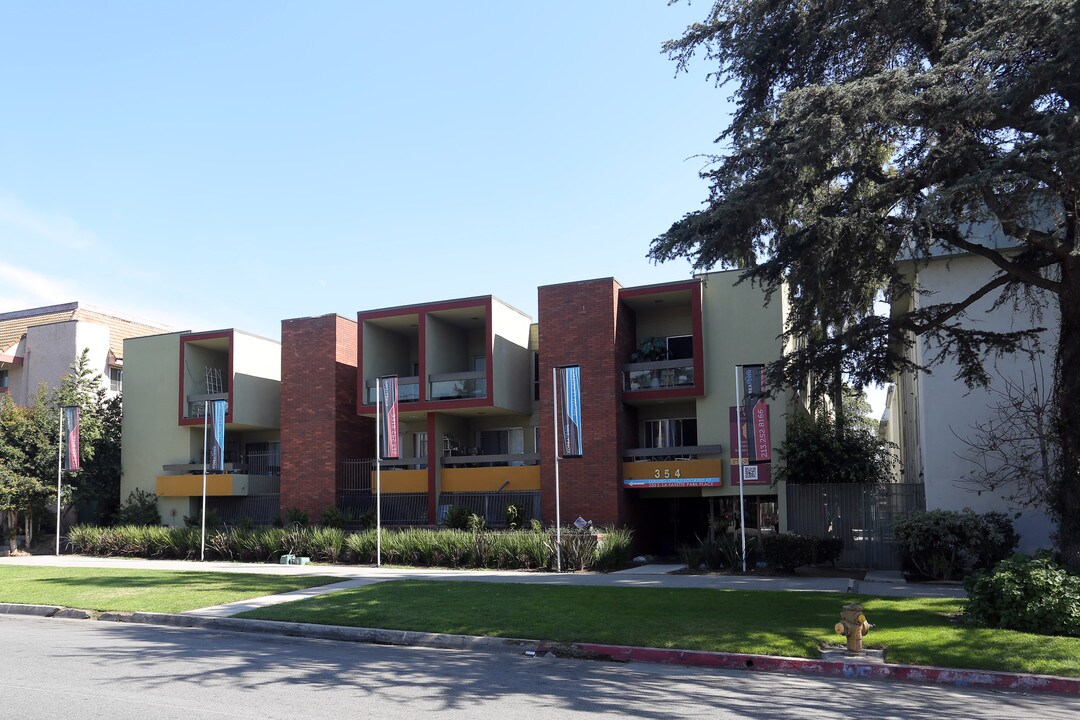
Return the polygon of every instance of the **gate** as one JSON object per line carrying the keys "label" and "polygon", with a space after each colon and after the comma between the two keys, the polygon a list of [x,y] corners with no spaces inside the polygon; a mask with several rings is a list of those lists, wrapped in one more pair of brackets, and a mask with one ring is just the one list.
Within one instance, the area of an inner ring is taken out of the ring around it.
{"label": "gate", "polygon": [[925,509],[925,486],[921,483],[849,484],[801,484],[787,483],[787,510],[789,531],[804,535],[843,538],[844,548],[838,563],[845,566],[884,570],[901,570],[901,563],[897,543],[893,534],[893,522],[895,518],[912,511]]}

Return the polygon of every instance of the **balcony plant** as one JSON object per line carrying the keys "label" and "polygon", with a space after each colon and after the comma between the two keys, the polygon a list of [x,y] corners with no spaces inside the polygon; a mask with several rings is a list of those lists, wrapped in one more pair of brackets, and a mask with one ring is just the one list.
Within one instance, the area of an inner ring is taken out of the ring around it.
{"label": "balcony plant", "polygon": [[654,362],[668,360],[667,342],[665,338],[661,337],[645,337],[640,342],[638,349],[631,354],[630,361],[633,363]]}

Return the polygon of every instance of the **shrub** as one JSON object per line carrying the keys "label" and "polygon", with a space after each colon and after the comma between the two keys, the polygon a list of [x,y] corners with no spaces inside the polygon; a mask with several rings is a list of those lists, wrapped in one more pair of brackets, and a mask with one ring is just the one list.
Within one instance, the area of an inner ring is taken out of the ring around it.
{"label": "shrub", "polygon": [[979,626],[1006,629],[1048,635],[1080,636],[1080,578],[1070,574],[1045,553],[1032,558],[1020,554],[996,564],[992,572],[977,573],[965,579],[965,588],[968,593],[966,616],[971,623]]}
{"label": "shrub", "polygon": [[791,573],[798,567],[834,563],[839,557],[843,548],[843,540],[839,538],[824,538],[800,535],[792,533],[762,536],[761,551],[766,562],[772,567]]}
{"label": "shrub", "polygon": [[283,524],[287,527],[291,526],[304,527],[309,524],[309,517],[307,513],[299,508],[294,507],[286,510]]}
{"label": "shrub", "polygon": [[473,533],[479,533],[486,529],[486,522],[484,518],[472,512],[467,519],[467,529]]}
{"label": "shrub", "polygon": [[348,517],[335,507],[328,507],[321,515],[319,524],[325,527],[344,528],[348,521]]}
{"label": "shrub", "polygon": [[511,504],[506,507],[505,514],[505,520],[508,529],[515,530],[520,529],[522,522],[521,510],[516,504]]}
{"label": "shrub", "polygon": [[849,422],[842,434],[838,434],[835,424],[830,417],[814,418],[796,415],[788,423],[785,441],[776,449],[782,459],[776,478],[795,483],[888,483],[893,477],[896,466],[894,445],[877,437],[874,433]]}
{"label": "shrub", "polygon": [[[223,524],[216,510],[211,509],[207,511],[206,520],[206,528],[216,528]],[[201,517],[201,513],[196,513],[191,516],[183,516],[183,521],[186,527],[193,528],[197,528],[201,529],[202,525]]]}
{"label": "shrub", "polygon": [[127,500],[121,506],[115,516],[115,525],[160,525],[161,522],[157,504],[157,495],[140,489],[136,489],[129,493]]}
{"label": "shrub", "polygon": [[770,566],[783,571],[792,572],[798,567],[812,565],[816,559],[816,538],[790,533],[785,533],[766,536],[762,538],[762,553],[766,562]]}
{"label": "shrub", "polygon": [[444,522],[445,526],[452,529],[460,530],[464,530],[468,529],[469,518],[472,513],[469,509],[463,506],[452,506],[447,510]]}
{"label": "shrub", "polygon": [[597,550],[598,541],[596,536],[590,531],[583,531],[573,527],[563,528],[558,538],[554,530],[550,531],[548,536],[552,553],[558,548],[561,558],[561,566],[564,571],[570,571],[585,570],[589,566]]}
{"label": "shrub", "polygon": [[627,528],[606,527],[600,530],[597,547],[591,565],[593,570],[608,572],[629,566],[632,560],[632,539],[633,531]]}
{"label": "shrub", "polygon": [[909,513],[897,519],[894,524],[894,533],[899,544],[904,568],[923,576],[940,580],[950,580],[960,576],[973,567],[989,568],[1009,555],[1017,544],[1018,538],[1008,517],[1000,513],[976,514],[968,508],[960,512],[943,510],[919,511]]}

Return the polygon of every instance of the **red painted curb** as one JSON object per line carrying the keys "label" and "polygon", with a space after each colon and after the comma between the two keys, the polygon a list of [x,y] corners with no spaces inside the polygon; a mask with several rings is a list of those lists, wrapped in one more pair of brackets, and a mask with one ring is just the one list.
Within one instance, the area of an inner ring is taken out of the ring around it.
{"label": "red painted curb", "polygon": [[1002,689],[1017,691],[1038,691],[1080,695],[1080,679],[1021,673],[956,669],[923,666],[818,660],[717,652],[677,650],[585,643],[576,643],[571,646],[585,653],[608,656],[617,661],[628,662],[632,661],[770,672],[784,672],[850,678],[865,678],[927,684],[945,684],[954,686]]}

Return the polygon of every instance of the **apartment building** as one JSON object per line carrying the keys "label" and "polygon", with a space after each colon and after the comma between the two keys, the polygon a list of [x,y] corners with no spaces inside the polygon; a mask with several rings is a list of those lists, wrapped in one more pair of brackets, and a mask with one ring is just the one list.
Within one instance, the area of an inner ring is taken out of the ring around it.
{"label": "apartment building", "polygon": [[280,343],[232,329],[203,332],[179,332],[127,339],[124,343],[127,371],[123,398],[122,501],[135,489],[156,493],[163,524],[180,527],[185,516],[193,518],[199,513],[203,489],[203,453],[208,407],[216,400],[225,400],[224,472],[214,472],[207,477],[207,509],[226,523],[246,519],[267,524],[280,515],[281,409]]}
{"label": "apartment building", "polygon": [[[375,482],[380,484],[385,523],[435,525],[452,505],[463,505],[499,524],[509,503],[547,524],[556,518],[553,369],[569,365],[580,368],[583,444],[581,456],[561,459],[558,501],[564,523],[581,518],[596,525],[625,524],[636,528],[642,546],[666,553],[715,524],[734,523],[738,510],[738,448],[734,454],[737,364],[764,364],[781,357],[783,308],[779,301],[765,308],[762,292],[748,284],[736,285],[737,273],[712,273],[688,281],[627,288],[610,278],[540,287],[537,322],[491,295],[361,311],[355,321],[335,316],[286,320],[282,326],[282,508],[296,507],[315,517],[332,506],[355,518],[372,510]],[[744,446],[748,527],[780,527],[786,512],[783,489],[772,484],[770,456],[752,455]],[[383,459],[377,481],[373,471],[376,381],[389,376],[397,377],[400,457]],[[775,445],[783,441],[787,394],[760,403],[759,431]]]}
{"label": "apartment building", "polygon": [[63,304],[0,313],[0,394],[7,394],[19,405],[27,405],[42,384],[50,388],[57,387],[85,349],[88,353],[91,369],[101,374],[103,389],[110,395],[116,395],[123,390],[124,339],[154,334],[170,329],[163,325],[132,319],[72,302]]}

